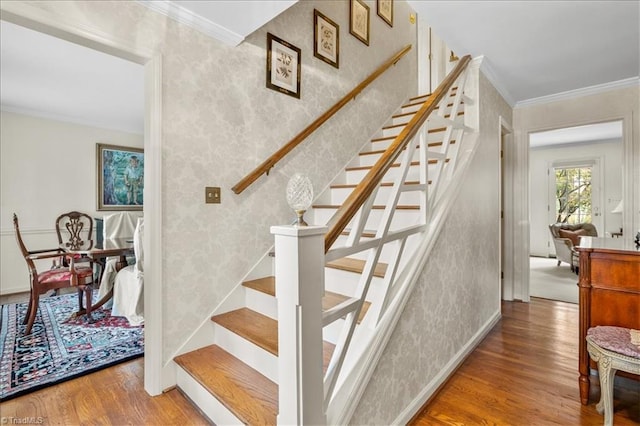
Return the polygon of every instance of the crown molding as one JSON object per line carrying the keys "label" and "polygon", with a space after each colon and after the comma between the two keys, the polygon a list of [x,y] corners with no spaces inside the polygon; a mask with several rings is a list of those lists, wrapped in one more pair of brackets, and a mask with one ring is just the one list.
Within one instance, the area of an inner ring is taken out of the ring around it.
{"label": "crown molding", "polygon": [[487,79],[491,82],[494,87],[500,94],[509,105],[509,106],[514,107],[515,101],[510,93],[500,82],[500,80],[484,55],[477,56],[481,61],[480,69]]}
{"label": "crown molding", "polygon": [[245,38],[245,37],[227,29],[186,9],[173,1],[165,0],[135,0],[140,4],[148,8],[166,16],[180,23],[190,27],[230,46],[238,46]]}
{"label": "crown molding", "polygon": [[616,89],[636,86],[640,86],[640,77],[634,77],[625,79],[602,84],[558,93],[517,102],[514,108],[520,108],[552,102],[577,98],[589,95],[597,94]]}

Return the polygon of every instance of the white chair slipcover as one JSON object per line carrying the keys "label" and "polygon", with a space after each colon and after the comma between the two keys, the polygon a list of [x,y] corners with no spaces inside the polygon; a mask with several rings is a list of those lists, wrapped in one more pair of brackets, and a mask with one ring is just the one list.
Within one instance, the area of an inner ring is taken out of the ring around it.
{"label": "white chair slipcover", "polygon": [[103,218],[103,239],[105,240],[115,238],[132,238],[136,227],[136,222],[140,215],[129,212],[119,212],[113,214],[105,215]]}
{"label": "white chair slipcover", "polygon": [[115,277],[113,302],[112,309],[112,316],[121,316],[126,317],[130,324],[136,326],[144,323],[144,315],[143,290],[144,278],[143,265],[144,259],[143,244],[144,222],[143,218],[139,218],[137,224],[134,234],[134,250],[136,258],[136,263],[120,270]]}
{"label": "white chair slipcover", "polygon": [[[115,238],[129,238],[133,239],[137,221],[140,217],[140,213],[124,212],[118,212],[103,216],[103,241]],[[104,297],[113,287],[116,274],[116,267],[117,257],[109,257],[105,259],[104,270],[100,281],[100,285],[98,293],[98,299]],[[108,301],[104,306],[108,308],[112,306],[112,301]],[[132,262],[135,259],[127,259]]]}

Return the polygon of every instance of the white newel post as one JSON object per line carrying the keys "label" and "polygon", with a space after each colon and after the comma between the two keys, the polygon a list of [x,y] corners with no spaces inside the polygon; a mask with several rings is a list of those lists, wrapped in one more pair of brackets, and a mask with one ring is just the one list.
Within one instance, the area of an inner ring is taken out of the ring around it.
{"label": "white newel post", "polygon": [[326,416],[324,412],[322,316],[322,298],[324,294],[324,238],[327,228],[322,226],[272,226],[271,231],[275,236],[275,261],[276,295],[278,307],[278,324],[279,342],[278,359],[279,412],[277,420],[278,425],[326,425]]}

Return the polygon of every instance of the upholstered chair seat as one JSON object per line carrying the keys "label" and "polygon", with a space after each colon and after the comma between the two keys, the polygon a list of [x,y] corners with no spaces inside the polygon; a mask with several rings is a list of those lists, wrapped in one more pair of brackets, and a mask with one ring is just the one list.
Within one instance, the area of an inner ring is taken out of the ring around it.
{"label": "upholstered chair seat", "polygon": [[63,281],[71,281],[74,275],[76,275],[79,281],[90,279],[93,275],[93,271],[91,267],[84,266],[80,266],[75,268],[75,274],[70,271],[68,267],[63,267],[49,270],[42,272],[38,274],[38,281],[42,283],[47,283]]}
{"label": "upholstered chair seat", "polygon": [[640,330],[611,326],[598,326],[588,329],[586,338],[588,351],[592,360],[598,363],[598,368],[601,396],[596,408],[599,413],[604,415],[604,425],[608,426],[613,424],[613,388],[616,371],[623,371],[634,374],[640,374]]}

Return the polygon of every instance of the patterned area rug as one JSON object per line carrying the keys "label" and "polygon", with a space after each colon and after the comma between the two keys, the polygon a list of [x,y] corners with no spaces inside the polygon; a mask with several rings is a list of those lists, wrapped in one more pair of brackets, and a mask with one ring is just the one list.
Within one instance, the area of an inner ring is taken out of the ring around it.
{"label": "patterned area rug", "polygon": [[28,304],[24,303],[2,305],[0,320],[0,401],[4,401],[35,390],[90,373],[143,355],[144,351],[144,331],[142,326],[131,327],[125,317],[111,317],[109,309],[100,309],[92,313],[94,322],[88,323],[85,315],[75,318],[71,317],[78,307],[77,293],[66,295],[40,298],[40,306],[30,335],[24,336],[26,325],[22,324]]}

